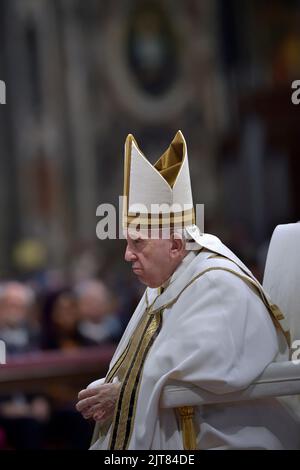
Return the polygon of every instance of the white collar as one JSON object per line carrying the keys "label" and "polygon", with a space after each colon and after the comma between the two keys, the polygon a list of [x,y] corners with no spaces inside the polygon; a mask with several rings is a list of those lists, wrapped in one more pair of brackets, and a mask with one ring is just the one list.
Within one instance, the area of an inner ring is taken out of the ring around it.
{"label": "white collar", "polygon": [[198,251],[193,251],[191,250],[183,259],[174,272],[169,278],[168,280],[163,283],[161,287],[157,288],[159,289],[162,287],[164,290],[178,278],[178,277],[194,259],[198,253]]}

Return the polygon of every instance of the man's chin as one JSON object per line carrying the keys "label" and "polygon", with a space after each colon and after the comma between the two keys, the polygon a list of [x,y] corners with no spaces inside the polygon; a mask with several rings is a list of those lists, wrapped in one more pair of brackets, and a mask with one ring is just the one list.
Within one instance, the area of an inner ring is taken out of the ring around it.
{"label": "man's chin", "polygon": [[140,282],[146,286],[151,288],[153,287],[149,281],[143,277],[143,275],[141,271],[139,272],[134,271],[135,276],[137,277]]}
{"label": "man's chin", "polygon": [[142,273],[135,273],[137,272],[134,273],[136,277],[137,277],[140,282],[148,286],[147,282],[144,280]]}
{"label": "man's chin", "polygon": [[160,286],[156,284],[158,283],[154,283],[146,279],[141,276],[138,276],[140,282],[146,286],[150,288],[157,288]]}

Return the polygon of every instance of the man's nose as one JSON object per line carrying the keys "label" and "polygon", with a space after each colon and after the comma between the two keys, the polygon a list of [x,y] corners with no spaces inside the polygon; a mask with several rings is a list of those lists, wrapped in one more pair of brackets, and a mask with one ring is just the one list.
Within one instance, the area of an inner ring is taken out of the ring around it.
{"label": "man's nose", "polygon": [[127,262],[131,262],[136,260],[137,258],[134,252],[130,249],[128,245],[127,245],[125,253],[125,259]]}

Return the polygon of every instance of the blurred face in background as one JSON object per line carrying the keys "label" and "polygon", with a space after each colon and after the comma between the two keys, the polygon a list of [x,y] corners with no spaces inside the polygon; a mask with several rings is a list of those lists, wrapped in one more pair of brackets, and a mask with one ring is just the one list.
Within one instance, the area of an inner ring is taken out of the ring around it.
{"label": "blurred face in background", "polygon": [[29,319],[30,309],[31,304],[33,299],[30,290],[25,286],[21,284],[17,283],[9,283],[3,287],[2,293],[0,301],[0,321],[3,326],[16,327],[24,323]]}
{"label": "blurred face in background", "polygon": [[80,320],[85,321],[90,321],[96,323],[101,322],[103,318],[111,312],[112,308],[112,303],[109,292],[105,285],[99,281],[91,281],[90,283],[88,282],[82,287],[79,295],[79,299],[78,304]]}
{"label": "blurred face in background", "polygon": [[61,294],[56,301],[53,310],[52,318],[54,324],[59,331],[66,334],[73,333],[76,329],[77,323],[79,318],[78,311],[78,304],[76,299],[72,295],[68,294]]}

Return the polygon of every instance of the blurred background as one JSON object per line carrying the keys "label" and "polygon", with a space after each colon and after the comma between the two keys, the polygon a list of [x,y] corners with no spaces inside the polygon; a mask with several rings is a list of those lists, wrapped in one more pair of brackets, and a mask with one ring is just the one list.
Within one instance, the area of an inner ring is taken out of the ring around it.
{"label": "blurred background", "polygon": [[0,0],[0,79],[6,82],[6,105],[0,105],[0,337],[7,344],[7,365],[0,365],[0,448],[59,448],[84,449],[88,447],[93,425],[83,420],[73,408],[78,391],[105,373],[114,349],[143,290],[137,283],[123,260],[124,240],[98,240],[96,236],[96,208],[103,203],[118,205],[123,188],[123,147],[127,133],[133,133],[145,153],[153,163],[168,146],[178,129],[184,132],[188,146],[194,203],[205,204],[205,231],[216,234],[238,254],[261,280],[270,236],[277,223],[297,222],[300,214],[299,161],[298,154],[300,107],[292,104],[292,82],[300,78],[300,0],[294,0],[110,0]]}

